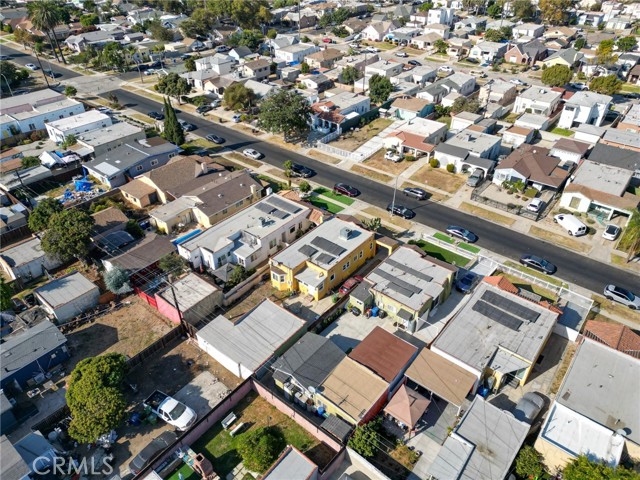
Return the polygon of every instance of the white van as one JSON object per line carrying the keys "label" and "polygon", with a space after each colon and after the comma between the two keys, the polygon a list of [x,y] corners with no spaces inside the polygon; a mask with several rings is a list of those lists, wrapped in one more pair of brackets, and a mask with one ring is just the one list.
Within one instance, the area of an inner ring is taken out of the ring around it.
{"label": "white van", "polygon": [[571,236],[581,236],[586,234],[588,230],[588,227],[573,215],[569,214],[559,214],[554,217],[554,221],[567,230],[568,234]]}

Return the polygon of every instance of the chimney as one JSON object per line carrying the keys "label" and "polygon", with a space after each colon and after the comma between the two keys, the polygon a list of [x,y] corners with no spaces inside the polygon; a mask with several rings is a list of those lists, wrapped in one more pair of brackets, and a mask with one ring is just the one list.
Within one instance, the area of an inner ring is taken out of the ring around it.
{"label": "chimney", "polygon": [[250,190],[252,195],[255,195],[257,190],[257,188],[255,184],[254,184],[250,186]]}
{"label": "chimney", "polygon": [[202,174],[204,175],[208,173],[208,164],[206,162],[202,162],[200,165]]}

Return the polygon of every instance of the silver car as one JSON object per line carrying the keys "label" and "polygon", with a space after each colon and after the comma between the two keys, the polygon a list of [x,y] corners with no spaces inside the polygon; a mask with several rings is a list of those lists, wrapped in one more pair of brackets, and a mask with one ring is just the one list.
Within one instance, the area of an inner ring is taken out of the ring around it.
{"label": "silver car", "polygon": [[623,304],[631,309],[636,310],[640,309],[640,297],[632,292],[628,290],[618,286],[611,284],[604,287],[604,295],[607,299]]}

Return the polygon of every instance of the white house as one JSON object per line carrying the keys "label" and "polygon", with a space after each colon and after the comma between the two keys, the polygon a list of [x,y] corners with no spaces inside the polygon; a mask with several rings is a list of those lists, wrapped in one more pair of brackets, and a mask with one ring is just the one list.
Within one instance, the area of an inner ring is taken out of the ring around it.
{"label": "white house", "polygon": [[211,270],[215,270],[228,263],[242,266],[247,270],[254,268],[267,260],[269,256],[275,253],[289,243],[296,239],[300,232],[305,231],[311,225],[308,219],[310,208],[278,195],[271,195],[208,229],[178,246],[178,253],[196,268],[203,266]]}
{"label": "white house", "polygon": [[607,95],[598,94],[594,92],[586,91],[581,91],[575,93],[565,104],[557,126],[564,128],[570,128],[578,124],[585,124],[599,126],[601,125],[612,101],[612,97]]}
{"label": "white house", "polygon": [[330,96],[325,96],[325,99],[312,104],[312,128],[317,131],[327,133],[340,130],[344,122],[368,112],[371,107],[370,97],[350,92],[343,92],[336,95]]}
{"label": "white house", "polygon": [[203,58],[195,61],[196,71],[206,70],[215,72],[218,75],[224,75],[230,73],[235,65],[235,62],[231,56],[220,54],[215,54],[215,55]]}
{"label": "white house", "polygon": [[584,143],[570,138],[562,138],[555,143],[551,149],[550,155],[559,158],[563,161],[568,162],[572,162],[577,165],[586,154],[591,147],[588,143]]}
{"label": "white house", "polygon": [[299,43],[278,49],[275,53],[275,59],[286,62],[288,64],[294,64],[303,63],[306,56],[314,53],[320,50],[315,44]]}
{"label": "white house", "polygon": [[435,8],[428,11],[427,20],[427,24],[435,24],[452,25],[453,21],[455,17],[455,8]]}
{"label": "white house", "polygon": [[388,78],[394,77],[402,72],[404,64],[396,61],[392,59],[393,60],[381,60],[365,67],[365,75],[368,76],[379,75]]}
{"label": "white house", "polygon": [[46,124],[46,129],[50,139],[57,143],[64,142],[68,135],[72,135],[76,136],[96,129],[103,128],[112,125],[112,120],[110,116],[95,110],[90,110],[80,114],[50,122]]}
{"label": "white house", "polygon": [[370,41],[374,41],[379,42],[383,40],[385,36],[400,26],[394,22],[384,20],[386,21],[373,22],[368,26],[361,32],[362,38]]}
{"label": "white house", "polygon": [[544,24],[525,23],[523,24],[514,26],[512,30],[514,38],[525,37],[537,38],[542,36],[544,34],[545,28]]}
{"label": "white house", "polygon": [[482,41],[471,48],[469,55],[470,58],[474,58],[480,61],[485,61],[492,62],[503,57],[507,50],[509,44],[503,43],[486,41]]}
{"label": "white house", "polygon": [[46,312],[52,315],[60,322],[65,322],[80,314],[86,310],[97,305],[100,294],[99,289],[95,284],[78,272],[74,272],[54,280],[34,290],[34,294]]}
{"label": "white house", "polygon": [[449,164],[453,164],[457,172],[478,168],[482,168],[486,174],[493,170],[495,164],[495,160],[499,153],[501,142],[501,138],[496,136],[467,129],[460,132],[445,142],[438,145],[435,149],[435,158],[439,161],[440,167],[445,167]]}
{"label": "white house", "polygon": [[450,36],[450,26],[441,24],[429,24],[424,27],[423,32],[426,35],[431,34],[435,34],[442,39],[448,39]]}
{"label": "white house", "polygon": [[582,12],[578,14],[578,24],[581,25],[597,27],[605,21],[606,14],[603,12]]}
{"label": "white house", "polygon": [[532,86],[516,97],[513,113],[530,113],[548,116],[554,111],[559,104],[563,94],[546,87]]}
{"label": "white house", "polygon": [[12,280],[19,280],[25,282],[38,278],[44,275],[46,271],[53,269],[61,265],[61,262],[54,257],[47,256],[42,249],[39,237],[31,239],[3,251],[0,255],[0,265]]}

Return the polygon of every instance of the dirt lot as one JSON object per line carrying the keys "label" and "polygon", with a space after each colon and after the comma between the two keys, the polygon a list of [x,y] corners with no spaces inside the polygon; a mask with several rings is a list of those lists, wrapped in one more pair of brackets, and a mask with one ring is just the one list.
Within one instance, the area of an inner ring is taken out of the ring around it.
{"label": "dirt lot", "polygon": [[386,172],[395,176],[405,171],[409,166],[413,165],[413,162],[403,161],[397,163],[384,159],[385,150],[381,149],[368,159],[363,162],[364,165]]}
{"label": "dirt lot", "polygon": [[230,320],[234,321],[252,309],[264,300],[269,299],[277,303],[287,296],[285,292],[280,292],[272,287],[270,282],[267,281],[258,286],[251,291],[243,298],[236,302],[235,305],[224,313],[225,317]]}
{"label": "dirt lot", "polygon": [[378,172],[369,168],[359,165],[354,165],[351,167],[351,171],[372,179],[379,182],[386,183],[390,182],[393,178],[393,177]]}
{"label": "dirt lot", "polygon": [[340,140],[331,143],[331,146],[350,151],[355,151],[358,147],[362,145],[393,123],[391,119],[378,118],[373,121],[364,127],[353,130],[340,137]]}
{"label": "dirt lot", "polygon": [[411,180],[451,193],[454,193],[464,184],[466,177],[459,174],[452,174],[443,169],[435,169],[428,165],[425,165],[416,173],[411,177]]}
{"label": "dirt lot", "polygon": [[88,324],[66,335],[72,355],[67,371],[72,371],[77,362],[85,358],[109,352],[118,352],[130,357],[138,353],[166,333],[172,328],[167,320],[140,298],[132,295],[128,300],[130,304],[116,311],[98,318],[94,323]]}

